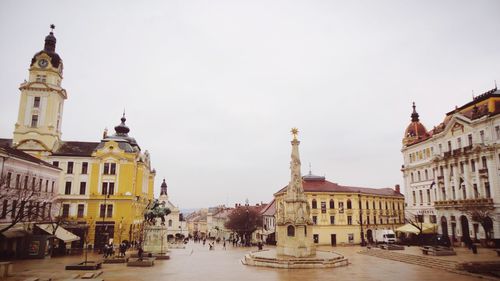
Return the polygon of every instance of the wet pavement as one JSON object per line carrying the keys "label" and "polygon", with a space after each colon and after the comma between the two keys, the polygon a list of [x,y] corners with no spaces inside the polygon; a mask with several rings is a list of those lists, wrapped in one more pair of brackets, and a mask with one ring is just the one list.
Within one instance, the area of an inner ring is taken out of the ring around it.
{"label": "wet pavement", "polygon": [[[246,252],[257,248],[244,248],[228,246],[227,250],[223,250],[221,245],[216,245],[215,250],[209,251],[207,246],[200,244],[189,243],[185,249],[172,249],[170,255],[172,259],[163,261],[156,261],[154,267],[146,268],[128,267],[124,264],[103,264],[103,274],[99,277],[109,281],[120,281],[135,280],[142,281],[165,280],[179,280],[183,281],[200,280],[219,280],[258,281],[275,280],[281,281],[328,280],[437,280],[441,281],[448,280],[458,281],[465,280],[485,280],[479,278],[411,264],[358,254],[363,248],[355,246],[349,247],[319,247],[323,250],[332,250],[343,255],[349,259],[350,265],[345,267],[326,269],[278,269],[247,266],[241,264],[241,260]],[[81,261],[82,257],[71,256],[39,260],[14,261],[14,276],[5,280],[24,280],[29,277],[53,278],[51,280],[62,280],[83,272],[63,270],[65,265]],[[492,251],[485,249],[480,249],[480,255],[473,255],[465,249],[457,249],[458,255],[453,257],[439,257],[446,259],[450,258],[458,261],[481,260],[500,260]],[[419,255],[418,247],[410,247],[403,252]],[[99,258],[97,255],[89,255],[89,260]]]}

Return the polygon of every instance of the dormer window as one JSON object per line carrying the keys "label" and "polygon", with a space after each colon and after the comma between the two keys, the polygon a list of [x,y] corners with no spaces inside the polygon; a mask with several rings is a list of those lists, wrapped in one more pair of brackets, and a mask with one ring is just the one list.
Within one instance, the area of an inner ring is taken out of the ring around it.
{"label": "dormer window", "polygon": [[40,106],[40,97],[35,97],[34,100],[33,107],[35,108],[39,108]]}

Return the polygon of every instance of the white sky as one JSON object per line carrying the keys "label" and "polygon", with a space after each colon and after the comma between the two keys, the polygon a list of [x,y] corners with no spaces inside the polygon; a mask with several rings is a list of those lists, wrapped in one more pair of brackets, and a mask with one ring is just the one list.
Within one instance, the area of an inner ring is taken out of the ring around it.
{"label": "white sky", "polygon": [[290,127],[300,129],[302,172],[307,174],[310,161],[314,172],[342,185],[372,187],[392,187],[403,182],[400,168],[402,163],[401,142],[404,130],[410,120],[411,102],[415,101],[423,123],[430,129],[442,121],[446,112],[471,100],[472,91],[479,94],[494,87],[494,80],[500,80],[500,1],[217,1],[0,1],[0,99],[0,137],[11,138],[19,104],[19,84],[27,78],[30,59],[41,49],[51,23],[56,24],[57,50],[64,62],[64,86],[68,92],[62,128],[64,140],[99,141],[106,126],[112,132],[125,107],[128,126],[142,148],[151,151],[153,166],[157,169],[156,193],[164,176],[167,180],[171,200],[182,208],[200,207],[241,202],[248,198],[251,203],[271,201],[273,193],[289,182]]}

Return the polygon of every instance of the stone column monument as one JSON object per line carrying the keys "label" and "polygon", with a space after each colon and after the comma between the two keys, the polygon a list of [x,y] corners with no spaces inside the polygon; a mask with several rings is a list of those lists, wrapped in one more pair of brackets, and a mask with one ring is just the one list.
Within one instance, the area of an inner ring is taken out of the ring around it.
{"label": "stone column monument", "polygon": [[314,256],[316,252],[312,237],[312,222],[310,218],[310,207],[303,189],[301,170],[301,165],[298,146],[300,142],[297,138],[298,132],[298,128],[293,128],[291,132],[293,136],[292,145],[292,149],[290,166],[291,172],[291,178],[286,190],[285,200],[277,206],[277,222],[276,226],[277,242],[277,255],[281,255],[297,257],[307,257]]}

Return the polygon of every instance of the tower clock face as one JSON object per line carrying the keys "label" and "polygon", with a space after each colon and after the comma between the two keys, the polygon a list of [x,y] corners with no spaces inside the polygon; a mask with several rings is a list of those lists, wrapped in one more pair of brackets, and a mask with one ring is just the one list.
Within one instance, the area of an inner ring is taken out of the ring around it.
{"label": "tower clock face", "polygon": [[47,67],[48,65],[48,61],[44,59],[42,59],[38,61],[38,65],[43,68]]}

